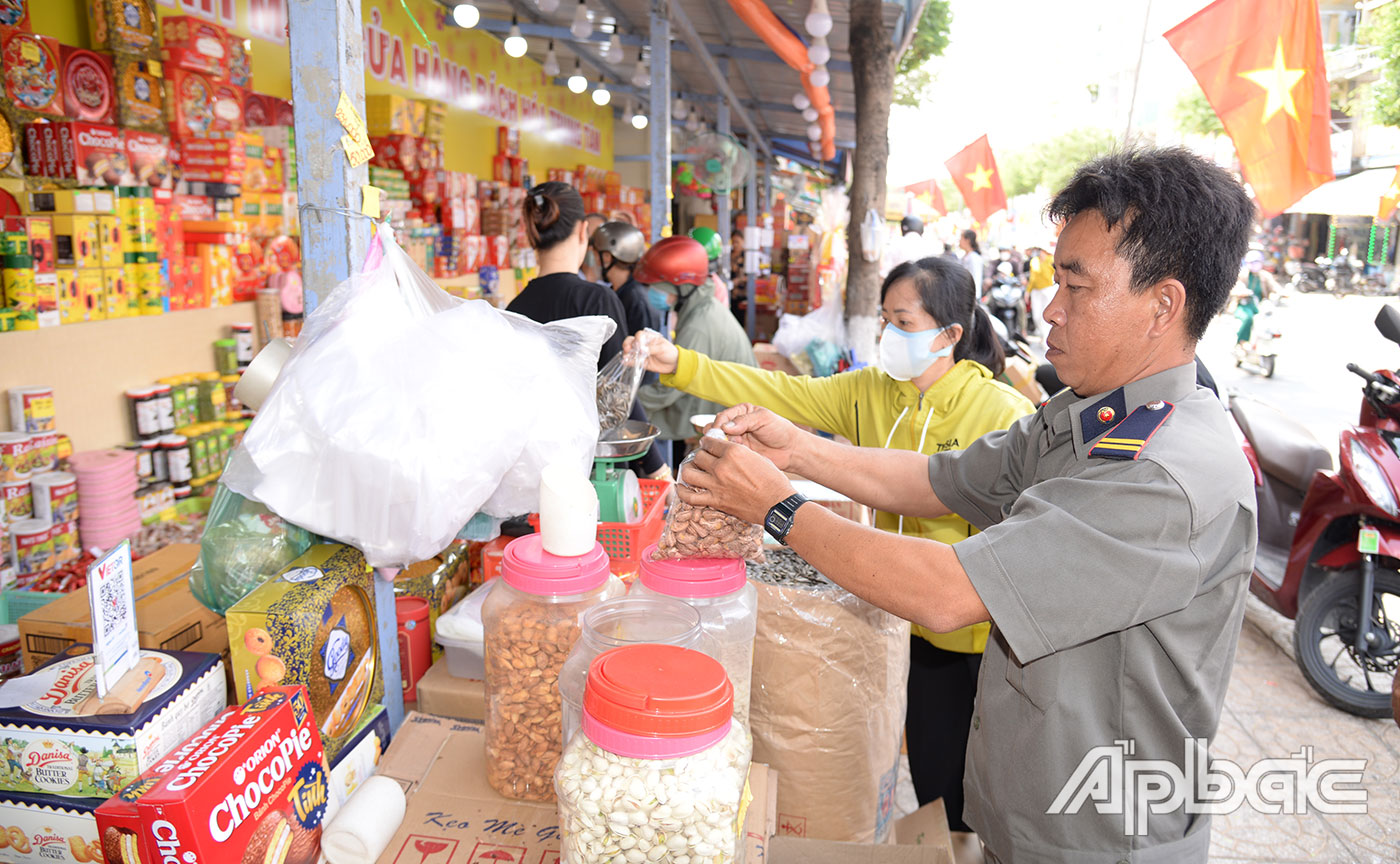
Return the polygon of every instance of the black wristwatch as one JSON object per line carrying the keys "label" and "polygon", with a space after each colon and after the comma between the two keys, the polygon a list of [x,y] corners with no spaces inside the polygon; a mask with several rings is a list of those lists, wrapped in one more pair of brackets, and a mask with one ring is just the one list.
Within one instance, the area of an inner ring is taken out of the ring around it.
{"label": "black wristwatch", "polygon": [[768,512],[764,521],[764,528],[767,533],[780,543],[786,546],[786,538],[792,526],[796,512],[800,506],[811,500],[800,494],[794,494],[774,505]]}

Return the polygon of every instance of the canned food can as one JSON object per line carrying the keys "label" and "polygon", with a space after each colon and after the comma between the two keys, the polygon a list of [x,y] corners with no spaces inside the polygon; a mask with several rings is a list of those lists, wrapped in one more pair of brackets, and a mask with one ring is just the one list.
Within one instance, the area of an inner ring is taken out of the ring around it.
{"label": "canned food can", "polygon": [[33,433],[31,437],[31,464],[33,473],[38,474],[55,470],[59,465],[58,450],[59,434],[52,432]]}
{"label": "canned food can", "polygon": [[165,453],[169,480],[177,486],[186,486],[193,477],[191,460],[192,456],[190,447],[187,437],[180,435],[172,435],[161,438],[161,449]]}
{"label": "canned food can", "polygon": [[33,436],[29,433],[13,432],[9,433],[0,433],[0,482],[16,482],[28,479],[32,471],[32,460],[31,449]]}
{"label": "canned food can", "polygon": [[12,524],[10,528],[13,566],[18,574],[23,575],[42,572],[51,568],[54,563],[53,558],[52,525],[45,520],[25,519]]}
{"label": "canned food can", "polygon": [[55,431],[54,393],[52,387],[26,387],[10,388],[9,392],[11,425],[14,431],[33,433]]}
{"label": "canned food can", "polygon": [[33,514],[31,488],[29,481],[19,481],[0,484],[0,500],[3,504],[7,521],[12,524],[24,520],[32,518]]}

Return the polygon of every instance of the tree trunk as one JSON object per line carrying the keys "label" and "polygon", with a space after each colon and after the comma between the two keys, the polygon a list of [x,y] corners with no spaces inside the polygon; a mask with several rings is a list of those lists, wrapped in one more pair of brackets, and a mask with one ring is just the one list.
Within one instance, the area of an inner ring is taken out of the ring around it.
{"label": "tree trunk", "polygon": [[850,48],[855,93],[856,135],[850,194],[850,221],[848,230],[849,270],[845,308],[851,345],[860,360],[871,363],[874,359],[879,305],[879,259],[881,250],[876,250],[875,261],[866,261],[862,253],[861,226],[868,210],[877,213],[883,225],[886,194],[886,170],[889,151],[888,132],[896,57],[892,36],[882,24],[882,0],[853,0],[850,4]]}

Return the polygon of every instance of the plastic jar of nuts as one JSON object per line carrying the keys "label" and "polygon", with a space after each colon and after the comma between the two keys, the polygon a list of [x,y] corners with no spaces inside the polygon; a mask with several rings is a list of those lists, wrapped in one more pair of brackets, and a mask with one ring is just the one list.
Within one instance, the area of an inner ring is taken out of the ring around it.
{"label": "plastic jar of nuts", "polygon": [[661,596],[640,596],[634,595],[609,600],[591,608],[583,616],[581,636],[566,661],[559,677],[559,687],[563,704],[563,730],[562,743],[566,746],[580,727],[587,674],[593,659],[604,651],[631,644],[655,643],[694,648],[710,653],[709,646],[700,644],[703,637],[701,617],[696,609],[681,601]]}
{"label": "plastic jar of nuts", "polygon": [[665,596],[685,601],[699,612],[703,628],[710,643],[708,647],[723,665],[733,685],[735,719],[748,728],[753,651],[757,617],[757,591],[747,580],[745,561],[737,559],[713,559],[653,560],[653,546],[643,553],[640,565],[640,575],[631,592],[633,596]]}
{"label": "plastic jar of nuts", "polygon": [[562,860],[568,864],[623,861],[635,864],[729,864],[742,859],[741,802],[751,755],[749,734],[733,720],[732,687],[719,662],[696,650],[664,645],[633,645],[610,650],[595,658],[588,672],[582,727],[567,746],[554,777],[559,799]]}
{"label": "plastic jar of nuts", "polygon": [[538,533],[513,540],[504,551],[500,580],[482,605],[486,708],[485,726],[488,782],[503,796],[534,801],[553,801],[552,776],[561,751],[562,710],[557,678],[579,635],[582,614],[603,600],[624,593],[620,582],[609,573],[609,559],[600,544],[581,557],[559,557],[545,551]]}

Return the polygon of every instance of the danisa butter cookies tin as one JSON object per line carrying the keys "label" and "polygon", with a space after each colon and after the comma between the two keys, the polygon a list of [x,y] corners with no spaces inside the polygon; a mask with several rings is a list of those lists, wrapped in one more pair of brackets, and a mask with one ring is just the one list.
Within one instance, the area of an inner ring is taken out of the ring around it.
{"label": "danisa butter cookies tin", "polygon": [[34,673],[52,677],[47,690],[37,699],[16,707],[0,709],[0,792],[35,793],[76,798],[106,798],[115,794],[217,715],[226,705],[223,665],[218,655],[144,650],[132,675],[124,676],[104,698],[97,697],[93,658],[89,646],[75,644]]}
{"label": "danisa butter cookies tin", "polygon": [[276,685],[304,685],[330,760],[334,759],[365,717],[368,709],[382,700],[384,684],[377,651],[372,575],[360,551],[337,543],[314,546],[273,579],[258,588],[226,611],[236,696],[243,703],[263,688]]}

